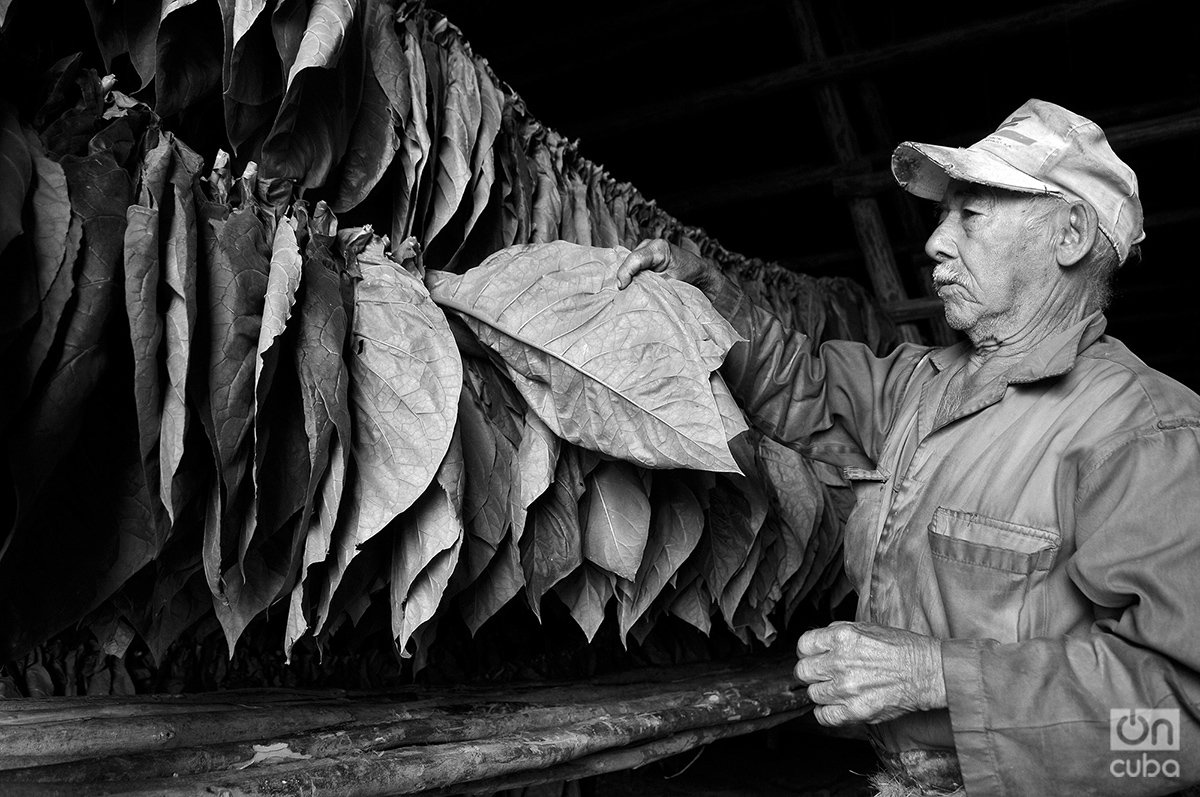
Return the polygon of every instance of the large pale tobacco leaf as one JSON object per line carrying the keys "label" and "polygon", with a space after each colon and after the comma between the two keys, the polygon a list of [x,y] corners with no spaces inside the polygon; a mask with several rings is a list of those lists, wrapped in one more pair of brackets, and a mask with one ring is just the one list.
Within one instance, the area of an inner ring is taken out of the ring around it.
{"label": "large pale tobacco leaf", "polygon": [[603,621],[605,614],[605,608],[615,591],[614,575],[588,562],[584,562],[576,571],[558,583],[554,588],[556,593],[568,608],[572,616],[589,642],[593,640]]}
{"label": "large pale tobacco leaf", "polygon": [[517,544],[509,534],[502,542],[487,568],[459,598],[459,608],[462,617],[473,637],[485,622],[493,616],[520,592],[524,582]]}
{"label": "large pale tobacco leaf", "polygon": [[461,550],[464,534],[462,514],[464,464],[461,441],[456,435],[429,489],[397,523],[393,541],[390,586],[392,635],[399,650],[404,653],[414,631],[433,617],[442,599]]}
{"label": "large pale tobacco leaf", "polygon": [[168,133],[162,133],[171,143],[174,153],[170,178],[170,192],[174,207],[167,230],[161,261],[164,308],[164,326],[163,345],[166,365],[161,412],[159,452],[161,498],[172,524],[176,522],[190,496],[191,487],[180,473],[191,417],[187,400],[190,365],[198,311],[197,281],[198,261],[198,242],[195,191],[203,159]]}
{"label": "large pale tobacco leaf", "polygon": [[462,363],[445,318],[419,280],[385,257],[383,240],[375,236],[357,259],[356,267],[362,275],[355,292],[350,351],[350,402],[354,428],[352,445],[354,472],[335,534],[335,555],[329,575],[333,590],[358,546],[379,532],[390,521],[413,504],[427,488],[448,449],[456,421],[463,376]]}
{"label": "large pale tobacco leaf", "polygon": [[598,461],[591,453],[565,443],[561,449],[548,491],[531,507],[529,528],[521,543],[522,562],[527,586],[526,595],[535,614],[540,618],[541,602],[544,594],[583,563],[583,538],[579,505],[585,490],[585,480]]}
{"label": "large pale tobacco leaf", "polygon": [[420,179],[431,151],[431,145],[426,106],[427,83],[425,63],[419,40],[420,29],[414,20],[407,20],[403,26],[402,41],[408,79],[407,94],[411,101],[409,112],[403,119],[402,145],[398,153],[399,168],[393,170],[393,201],[392,240],[403,241],[412,233],[419,204]]}
{"label": "large pale tobacco leaf", "polygon": [[479,339],[503,359],[518,389],[529,404],[556,434],[582,446],[649,467],[676,467],[737,472],[710,384],[710,370],[689,356],[696,348],[689,338],[693,325],[680,319],[680,302],[662,277],[641,278],[623,292],[616,289],[615,270],[626,251],[580,247],[561,242],[504,249],[461,277],[429,271],[426,279],[438,304],[461,315]]}
{"label": "large pale tobacco leaf", "polygon": [[205,254],[203,271],[206,281],[208,339],[200,343],[207,352],[207,384],[201,416],[219,475],[210,496],[208,521],[205,528],[204,565],[214,597],[222,594],[221,575],[226,559],[238,549],[242,521],[249,513],[253,487],[248,478],[253,461],[254,380],[256,356],[271,255],[272,232],[256,207],[251,206],[232,213],[226,220],[209,216],[204,219]]}
{"label": "large pale tobacco leaf", "polygon": [[651,512],[649,500],[644,487],[637,473],[631,465],[621,462],[604,462],[589,476],[583,535],[583,551],[586,558],[623,579],[632,581],[638,573],[648,536]]}
{"label": "large pale tobacco leaf", "polygon": [[308,188],[323,185],[333,167],[345,153],[359,105],[364,75],[363,42],[357,19],[358,3],[351,0],[314,0],[295,60],[288,72],[285,93],[274,123],[263,145],[263,174],[295,180]]}
{"label": "large pale tobacco leaf", "polygon": [[458,36],[449,36],[447,67],[448,78],[442,99],[443,107],[443,124],[437,150],[437,168],[430,214],[421,239],[427,247],[452,218],[465,196],[472,178],[471,157],[480,128],[482,111],[478,76],[472,59]]}
{"label": "large pale tobacco leaf", "polygon": [[699,543],[704,525],[704,514],[698,500],[681,478],[661,478],[656,481],[651,497],[653,501],[653,515],[651,529],[629,600],[621,602],[619,609],[619,635],[624,639],[632,627],[664,590]]}
{"label": "large pale tobacco leaf", "polygon": [[19,125],[16,113],[7,103],[0,103],[0,253],[4,250],[12,240],[23,232],[22,219],[22,210],[33,175],[33,161],[28,145]]}

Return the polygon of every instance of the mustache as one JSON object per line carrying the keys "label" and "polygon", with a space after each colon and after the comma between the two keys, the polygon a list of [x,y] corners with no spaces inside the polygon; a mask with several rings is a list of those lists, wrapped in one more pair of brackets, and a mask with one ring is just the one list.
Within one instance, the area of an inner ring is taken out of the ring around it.
{"label": "mustache", "polygon": [[932,281],[935,288],[947,285],[956,285],[963,286],[963,282],[960,277],[951,266],[945,263],[939,263],[934,269],[932,273]]}

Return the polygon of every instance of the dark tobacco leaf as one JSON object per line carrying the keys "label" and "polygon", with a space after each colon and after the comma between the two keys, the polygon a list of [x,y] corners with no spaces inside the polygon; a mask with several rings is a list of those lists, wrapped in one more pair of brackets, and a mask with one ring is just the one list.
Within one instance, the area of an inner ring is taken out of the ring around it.
{"label": "dark tobacco leaf", "polygon": [[357,115],[363,87],[365,64],[362,36],[354,6],[342,0],[314,0],[296,57],[287,74],[284,97],[262,150],[262,170],[265,176],[289,178],[308,188],[323,185],[334,165],[342,158],[349,142],[353,121]]}
{"label": "dark tobacco leaf", "polygon": [[271,253],[271,231],[258,209],[252,206],[231,213],[227,219],[213,218],[206,209],[203,267],[206,282],[208,339],[198,343],[207,354],[208,385],[201,417],[212,448],[219,476],[209,503],[209,520],[205,528],[204,565],[214,597],[222,595],[221,575],[230,553],[238,550],[243,524],[248,516],[253,489],[248,482],[254,454],[253,440],[255,359],[261,325]]}
{"label": "dark tobacco leaf", "polygon": [[510,534],[502,542],[487,568],[459,598],[460,612],[473,637],[481,626],[521,591],[524,581],[517,545]]}
{"label": "dark tobacco leaf", "polygon": [[173,527],[177,525],[184,507],[194,492],[195,484],[181,473],[191,416],[188,408],[189,374],[198,313],[197,278],[198,229],[195,199],[197,182],[203,165],[203,159],[168,133],[162,133],[164,139],[170,142],[174,154],[170,179],[170,200],[172,204],[162,252],[162,272],[164,333],[162,346],[166,365],[161,412],[159,450],[161,497]]}
{"label": "dark tobacco leaf", "polygon": [[227,136],[235,152],[274,118],[278,106],[277,101],[283,90],[281,71],[272,35],[271,20],[260,14],[248,27],[242,28],[247,17],[238,15],[237,0],[219,0],[224,32],[223,41],[222,84],[225,112]]}
{"label": "dark tobacco leaf", "polygon": [[704,579],[712,594],[721,595],[734,575],[744,563],[753,545],[758,530],[751,525],[751,505],[744,492],[731,483],[729,479],[719,477],[708,515],[711,546],[708,559],[703,568]]}
{"label": "dark tobacco leaf", "polygon": [[409,113],[403,118],[402,145],[398,153],[399,168],[393,171],[393,217],[391,227],[392,241],[403,241],[411,234],[418,214],[421,179],[431,152],[431,141],[428,127],[427,104],[427,82],[425,61],[419,37],[422,29],[414,19],[405,22],[401,33],[404,59],[408,78],[407,93],[411,100]]}
{"label": "dark tobacco leaf", "polygon": [[219,7],[209,3],[198,3],[193,0],[177,0],[164,3],[157,38],[157,67],[154,74],[154,110],[160,117],[167,117],[189,108],[202,98],[221,89],[223,28]]}
{"label": "dark tobacco leaf", "polygon": [[96,70],[84,69],[77,74],[76,79],[79,95],[75,105],[63,112],[41,131],[40,135],[48,156],[55,160],[59,160],[68,155],[82,156],[88,153],[88,142],[92,139],[100,125],[105,103],[105,90]]}
{"label": "dark tobacco leaf", "polygon": [[598,463],[596,455],[569,444],[562,444],[552,482],[547,491],[530,509],[530,527],[521,542],[522,565],[525,573],[527,598],[536,616],[541,617],[541,601],[546,592],[583,564],[583,537],[579,504],[585,490],[585,480]]}
{"label": "dark tobacco leaf", "polygon": [[648,496],[636,470],[628,462],[603,462],[587,479],[588,489],[582,514],[585,519],[583,531],[583,550],[585,558],[623,579],[631,581],[636,577],[641,564],[649,532],[651,511]]}
{"label": "dark tobacco leaf", "polygon": [[406,655],[410,636],[436,614],[458,560],[464,537],[462,513],[463,507],[464,466],[461,439],[456,434],[432,484],[426,492],[394,526],[390,582],[392,636],[398,649]]}
{"label": "dark tobacco leaf", "polygon": [[33,127],[37,130],[43,129],[50,119],[56,118],[75,103],[78,93],[77,80],[82,60],[82,53],[78,52],[64,57],[54,63],[42,77],[40,90],[37,95],[43,99],[33,118]]}
{"label": "dark tobacco leaf", "polygon": [[105,0],[84,0],[91,18],[95,37],[108,71],[113,72],[113,64],[120,55],[127,55],[140,79],[139,89],[148,85],[154,76],[156,64],[156,44],[161,14],[159,4],[152,2],[109,2]]}
{"label": "dark tobacco leaf", "polygon": [[455,214],[465,196],[472,177],[471,158],[479,132],[482,111],[478,76],[472,59],[458,35],[448,35],[446,45],[446,80],[441,100],[443,122],[437,142],[436,168],[432,203],[423,232],[418,237],[427,248]]}
{"label": "dark tobacco leaf", "polygon": [[666,588],[699,543],[704,525],[704,515],[700,503],[682,478],[665,473],[656,479],[651,496],[653,503],[653,514],[650,531],[641,563],[633,582],[635,586],[627,600],[621,601],[619,607],[619,626],[621,639],[625,639],[631,628]]}
{"label": "dark tobacco leaf", "polygon": [[680,588],[669,608],[669,613],[683,620],[697,629],[707,636],[711,630],[711,620],[712,598],[707,586],[701,578],[695,578]]}
{"label": "dark tobacco leaf", "polygon": [[0,103],[0,253],[4,250],[12,240],[23,232],[22,218],[25,201],[33,176],[33,159],[15,111],[8,103]]}
{"label": "dark tobacco leaf", "polygon": [[568,608],[572,616],[589,642],[593,640],[605,616],[605,608],[615,592],[614,575],[586,561],[578,569],[554,586],[554,591]]}
{"label": "dark tobacco leaf", "polygon": [[110,153],[102,152],[84,158],[68,157],[61,162],[68,182],[74,212],[81,218],[84,240],[74,297],[76,301],[55,360],[26,420],[15,431],[12,450],[23,452],[18,478],[27,499],[38,493],[58,459],[65,453],[78,432],[81,412],[108,364],[110,350],[105,334],[112,306],[119,295],[117,275],[122,250],[126,207],[131,199],[128,175],[116,165]]}

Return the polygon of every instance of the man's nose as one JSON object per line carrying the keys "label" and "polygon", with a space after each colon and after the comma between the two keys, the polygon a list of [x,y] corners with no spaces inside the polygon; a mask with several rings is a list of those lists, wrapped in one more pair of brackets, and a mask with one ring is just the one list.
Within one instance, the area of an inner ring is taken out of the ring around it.
{"label": "man's nose", "polygon": [[941,221],[928,238],[925,244],[925,253],[936,262],[941,262],[953,259],[956,253],[956,249],[947,218]]}

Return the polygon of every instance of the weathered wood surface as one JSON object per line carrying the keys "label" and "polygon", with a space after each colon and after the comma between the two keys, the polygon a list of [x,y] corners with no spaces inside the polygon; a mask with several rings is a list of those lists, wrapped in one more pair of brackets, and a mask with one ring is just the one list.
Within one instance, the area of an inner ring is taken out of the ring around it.
{"label": "weathered wood surface", "polygon": [[[213,694],[176,699],[36,700],[23,712],[17,700],[0,705],[0,793],[8,795],[81,794],[209,795],[306,794],[384,795],[466,790],[466,784],[506,783],[510,786],[598,774],[781,722],[808,711],[803,691],[793,691],[788,662],[760,662],[740,667],[649,671],[632,678],[577,684],[489,689],[421,689],[376,693],[303,693]],[[279,757],[259,761],[255,754],[273,744]]]}

